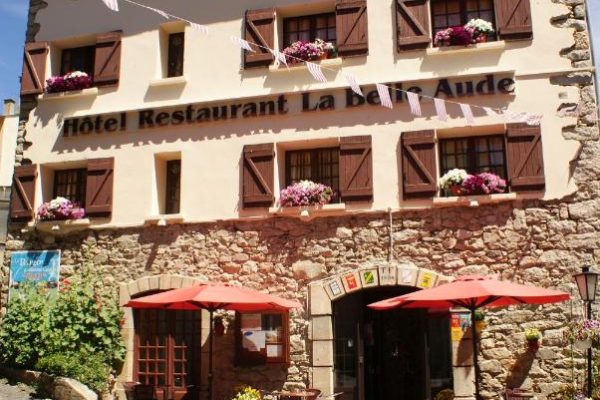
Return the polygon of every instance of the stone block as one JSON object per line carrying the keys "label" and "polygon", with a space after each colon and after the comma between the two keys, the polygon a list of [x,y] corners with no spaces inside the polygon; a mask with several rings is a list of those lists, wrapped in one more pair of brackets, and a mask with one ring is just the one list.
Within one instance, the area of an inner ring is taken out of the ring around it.
{"label": "stone block", "polygon": [[360,277],[362,286],[364,288],[376,287],[379,286],[379,277],[378,275],[379,269],[375,267],[369,268],[360,269],[358,273]]}
{"label": "stone block", "polygon": [[127,284],[120,284],[119,287],[119,302],[120,306],[124,306],[131,298],[129,294],[128,288]]}
{"label": "stone block", "polygon": [[332,311],[331,305],[331,301],[324,288],[320,283],[313,283],[309,285],[309,312],[311,316],[320,315],[331,315]]}
{"label": "stone block", "polygon": [[438,278],[438,274],[433,271],[425,269],[420,269],[418,275],[416,287],[423,288],[430,288],[435,286]]}
{"label": "stone block", "polygon": [[171,276],[169,275],[160,275],[159,278],[159,288],[162,290],[166,290],[171,288]]}
{"label": "stone block", "polygon": [[326,292],[331,301],[341,297],[345,295],[345,290],[341,280],[339,277],[333,277],[322,282]]}
{"label": "stone block", "polygon": [[325,268],[322,264],[316,263],[312,261],[306,260],[301,260],[293,263],[292,267],[292,271],[295,279],[300,280],[312,280],[320,278],[324,276],[326,272]]}
{"label": "stone block", "polygon": [[139,290],[140,290],[140,293],[146,292],[150,290],[149,287],[148,279],[149,278],[145,277],[143,278],[142,278],[137,281]]}
{"label": "stone block", "polygon": [[312,376],[311,387],[321,390],[322,393],[327,394],[334,393],[334,375],[332,367],[312,367]]}
{"label": "stone block", "polygon": [[357,271],[351,271],[341,275],[341,280],[343,284],[346,293],[351,293],[362,289],[362,285],[360,277]]}
{"label": "stone block", "polygon": [[313,366],[333,366],[333,341],[329,340],[323,341],[318,341],[316,340],[312,342],[312,346]]}
{"label": "stone block", "polygon": [[454,393],[456,397],[473,397],[475,391],[474,380],[474,369],[471,365],[471,367],[453,367],[454,387]]}
{"label": "stone block", "polygon": [[183,277],[178,275],[173,275],[175,276],[171,276],[171,288],[181,288],[183,284]]}
{"label": "stone block", "polygon": [[159,290],[160,286],[160,276],[155,275],[150,277],[149,278],[148,280],[149,290]]}
{"label": "stone block", "polygon": [[311,326],[309,330],[309,340],[333,340],[333,322],[331,316],[316,316],[311,319]]}
{"label": "stone block", "polygon": [[127,284],[128,293],[132,298],[140,292],[139,287],[136,281],[134,281]]}

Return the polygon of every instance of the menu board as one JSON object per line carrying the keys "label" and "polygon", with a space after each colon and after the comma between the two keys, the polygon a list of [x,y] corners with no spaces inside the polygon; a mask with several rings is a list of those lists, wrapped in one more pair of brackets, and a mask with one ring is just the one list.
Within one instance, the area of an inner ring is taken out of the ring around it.
{"label": "menu board", "polygon": [[288,323],[284,313],[239,313],[239,334],[241,339],[240,346],[242,362],[249,363],[270,362],[282,362],[285,358],[288,340],[285,336],[284,323]]}

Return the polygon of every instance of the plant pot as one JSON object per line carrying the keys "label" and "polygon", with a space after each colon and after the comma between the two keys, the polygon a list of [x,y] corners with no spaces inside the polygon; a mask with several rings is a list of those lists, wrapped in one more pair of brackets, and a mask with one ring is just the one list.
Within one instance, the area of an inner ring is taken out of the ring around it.
{"label": "plant pot", "polygon": [[482,320],[477,320],[479,321],[475,321],[475,329],[478,334],[487,326],[486,322]]}
{"label": "plant pot", "polygon": [[453,196],[458,196],[462,195],[462,187],[458,185],[454,185],[450,187],[450,191]]}
{"label": "plant pot", "polygon": [[537,352],[540,346],[539,339],[527,339],[527,346],[529,350],[533,352]]}
{"label": "plant pot", "polygon": [[592,341],[591,339],[587,339],[585,340],[577,340],[574,342],[574,346],[578,349],[582,350],[586,350],[590,348],[592,345]]}

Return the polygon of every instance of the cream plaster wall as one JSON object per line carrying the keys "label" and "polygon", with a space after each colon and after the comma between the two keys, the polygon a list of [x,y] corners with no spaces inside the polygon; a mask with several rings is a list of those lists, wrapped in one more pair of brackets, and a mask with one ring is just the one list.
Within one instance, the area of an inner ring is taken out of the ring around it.
{"label": "cream plaster wall", "polygon": [[12,184],[12,179],[14,168],[14,164],[15,152],[17,143],[18,123],[19,120],[18,115],[9,115],[4,117],[0,116],[0,187],[10,187]]}
{"label": "cream plaster wall", "polygon": [[[162,76],[160,27],[166,20],[152,12],[123,3],[119,13],[110,12],[99,0],[83,0],[75,2],[53,2],[38,13],[37,22],[42,25],[36,39],[52,42],[48,71],[57,67],[61,48],[86,43],[90,34],[119,29],[124,31],[119,89],[100,89],[98,95],[40,101],[28,123],[28,136],[34,142],[24,155],[33,162],[61,168],[82,163],[86,159],[113,156],[115,160],[114,209],[111,225],[136,225],[157,212],[155,162],[156,153],[182,152],[182,213],[189,222],[264,216],[267,212],[240,210],[240,157],[244,144],[275,142],[280,150],[292,142],[321,139],[334,141],[345,135],[373,135],[374,202],[358,207],[363,210],[379,210],[431,205],[427,202],[413,203],[402,202],[398,163],[398,146],[401,132],[422,129],[450,129],[466,125],[458,109],[448,107],[452,118],[447,122],[436,121],[431,103],[423,103],[424,118],[412,118],[405,104],[396,104],[393,112],[376,105],[347,110],[343,106],[343,92],[334,90],[347,87],[342,73],[352,73],[362,85],[380,82],[432,81],[441,77],[472,76],[479,79],[486,73],[513,77],[517,82],[515,95],[476,96],[460,100],[474,104],[544,114],[542,126],[546,179],[545,198],[559,198],[575,190],[568,176],[568,163],[576,154],[577,142],[564,140],[560,127],[575,123],[574,118],[560,118],[555,114],[559,104],[566,101],[578,102],[577,89],[550,85],[550,77],[571,69],[571,61],[559,56],[559,51],[572,45],[572,30],[552,27],[550,18],[567,11],[566,7],[543,0],[531,0],[534,37],[533,41],[491,43],[480,49],[440,53],[420,51],[399,53],[395,52],[395,10],[392,0],[372,0],[368,2],[370,56],[344,60],[336,72],[326,72],[329,83],[315,83],[306,70],[270,71],[266,68],[240,70],[241,52],[229,42],[229,35],[241,35],[242,19],[248,1],[238,1],[195,3],[193,9],[185,0],[162,1],[148,0],[144,3],[209,26],[214,30],[207,37],[186,27],[185,85],[150,87],[148,83]],[[233,120],[142,131],[61,138],[60,129],[63,118],[169,106],[265,96],[275,96],[288,92],[290,112],[285,116]],[[300,101],[291,93],[311,90],[335,91],[339,105],[337,111],[301,113],[292,109]],[[263,0],[252,2],[252,9],[276,6],[280,16],[333,8],[334,1]],[[47,191],[49,174],[39,181],[36,203],[52,195]],[[476,116],[476,124],[483,126],[503,124],[501,117]],[[78,16],[64,23],[66,15]],[[172,24],[161,28],[171,32]],[[474,129],[465,127],[463,133]]]}

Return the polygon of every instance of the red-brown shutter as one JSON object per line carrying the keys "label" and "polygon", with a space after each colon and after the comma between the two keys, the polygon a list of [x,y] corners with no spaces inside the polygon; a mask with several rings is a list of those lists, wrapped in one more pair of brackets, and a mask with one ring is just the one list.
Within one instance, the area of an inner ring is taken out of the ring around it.
{"label": "red-brown shutter", "polygon": [[431,38],[429,26],[429,13],[428,0],[396,0],[396,15],[397,45],[398,51],[403,51],[417,49],[427,48],[431,42]]}
{"label": "red-brown shutter", "polygon": [[436,154],[435,147],[435,135],[433,130],[421,130],[423,131],[404,132],[401,139],[402,157],[402,165],[403,195],[404,199],[428,197],[433,197],[437,192]]}
{"label": "red-brown shutter", "polygon": [[508,40],[515,39],[529,39],[533,36],[530,4],[530,0],[495,0],[496,27],[500,38]]}
{"label": "red-brown shutter", "polygon": [[521,191],[542,190],[545,186],[545,181],[543,159],[543,153],[541,137],[541,130],[540,126],[530,126],[524,123],[518,123],[514,124],[507,124],[507,136],[506,134],[507,146],[506,150],[507,158],[508,183],[512,191]]}
{"label": "red-brown shutter", "polygon": [[244,36],[247,41],[264,47],[251,46],[255,52],[244,50],[244,68],[267,66],[275,59],[272,54],[268,49],[274,49],[275,23],[275,8],[252,10],[247,10],[245,14],[245,31]]}
{"label": "red-brown shutter", "polygon": [[86,214],[92,216],[110,216],[112,211],[113,195],[114,163],[114,158],[104,158],[100,159],[93,159],[88,161],[87,170],[86,197]]}
{"label": "red-brown shutter", "polygon": [[338,0],[336,7],[336,27],[337,49],[338,55],[343,57],[364,55],[368,54],[368,28],[367,5],[366,0]]}
{"label": "red-brown shutter", "polygon": [[120,75],[121,51],[121,45],[122,31],[116,31],[98,35],[96,41],[95,61],[94,72],[94,83],[98,86],[114,85],[118,84]]}
{"label": "red-brown shutter", "polygon": [[243,203],[244,207],[267,207],[273,204],[274,198],[274,143],[269,144],[249,145],[244,146],[243,153],[242,181]]}
{"label": "red-brown shutter", "polygon": [[14,166],[13,185],[11,193],[10,208],[10,216],[12,220],[28,221],[32,219],[34,215],[35,196],[35,192],[37,173],[37,164],[30,165]]}
{"label": "red-brown shutter", "polygon": [[45,84],[46,65],[49,48],[48,42],[33,42],[29,43],[26,43],[25,47],[21,83],[21,95],[25,95],[40,94],[44,92]]}
{"label": "red-brown shutter", "polygon": [[372,156],[371,136],[340,137],[339,173],[340,185],[340,195],[343,201],[367,201],[373,199]]}

